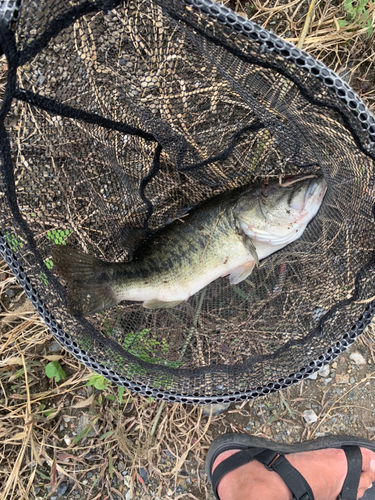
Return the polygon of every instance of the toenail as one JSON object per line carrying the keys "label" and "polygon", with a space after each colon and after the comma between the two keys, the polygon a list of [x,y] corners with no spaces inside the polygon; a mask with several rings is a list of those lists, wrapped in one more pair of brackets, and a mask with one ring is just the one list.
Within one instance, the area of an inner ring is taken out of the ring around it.
{"label": "toenail", "polygon": [[367,490],[368,489],[372,488],[373,484],[372,483],[368,486]]}
{"label": "toenail", "polygon": [[375,470],[375,460],[371,460],[370,465],[371,468],[374,472]]}

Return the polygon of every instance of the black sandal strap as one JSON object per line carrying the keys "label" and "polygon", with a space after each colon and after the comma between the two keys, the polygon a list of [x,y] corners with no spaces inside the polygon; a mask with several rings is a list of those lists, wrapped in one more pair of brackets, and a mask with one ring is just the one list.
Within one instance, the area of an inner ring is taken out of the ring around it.
{"label": "black sandal strap", "polygon": [[267,469],[275,471],[283,480],[293,495],[293,500],[314,500],[314,495],[309,485],[305,479],[296,468],[293,467],[283,454],[280,454],[271,450],[267,450],[256,456],[256,459],[265,465]]}
{"label": "black sandal strap", "polygon": [[339,500],[357,500],[358,489],[362,467],[362,454],[360,448],[357,446],[341,446],[346,455],[348,466],[347,474],[344,482],[342,490],[339,496]]}
{"label": "black sandal strap", "polygon": [[[226,474],[251,461],[254,459],[254,456],[259,449],[253,448],[247,449],[237,452],[221,462],[215,469],[212,474],[212,479],[211,477],[213,491],[217,500],[220,500],[217,491],[217,487],[220,481]],[[252,454],[251,450],[256,451]]]}
{"label": "black sandal strap", "polygon": [[283,455],[268,449],[251,447],[253,448],[247,448],[232,455],[223,461],[217,466],[212,474],[212,486],[216,499],[220,500],[217,491],[217,486],[224,475],[253,460],[256,460],[263,464],[269,470],[277,472],[290,490],[293,496],[293,500],[315,500],[311,488],[303,477],[287,460]]}

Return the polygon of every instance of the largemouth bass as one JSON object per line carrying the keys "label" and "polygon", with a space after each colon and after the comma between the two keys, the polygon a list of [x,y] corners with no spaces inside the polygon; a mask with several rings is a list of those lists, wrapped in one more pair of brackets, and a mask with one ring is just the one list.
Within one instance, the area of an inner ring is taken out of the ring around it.
{"label": "largemouth bass", "polygon": [[318,211],[326,191],[326,183],[323,177],[295,180],[291,186],[282,188],[276,180],[266,185],[256,184],[240,188],[214,197],[196,207],[182,219],[178,219],[158,231],[140,246],[131,261],[120,263],[109,263],[64,245],[54,246],[52,254],[55,267],[60,276],[66,281],[68,310],[73,315],[89,315],[111,307],[124,300],[143,302],[143,306],[151,309],[173,307],[189,298],[214,280],[229,275],[230,284],[236,284],[247,278],[259,261],[299,238],[308,224]]}

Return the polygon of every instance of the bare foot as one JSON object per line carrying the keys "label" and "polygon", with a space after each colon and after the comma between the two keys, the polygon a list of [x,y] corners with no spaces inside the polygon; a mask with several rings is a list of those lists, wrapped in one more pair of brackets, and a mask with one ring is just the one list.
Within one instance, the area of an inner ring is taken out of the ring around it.
{"label": "bare foot", "polygon": [[[309,484],[316,500],[336,500],[342,488],[347,472],[347,460],[343,450],[335,449],[318,450],[285,455],[289,462],[299,471]],[[292,500],[292,494],[282,479],[276,472],[267,470],[264,465],[256,461],[252,461],[230,472],[223,477],[218,486],[218,493],[221,500],[255,500],[259,498],[266,500]],[[358,499],[362,497],[367,489],[375,482],[375,453],[365,448],[361,448],[363,460],[362,469],[358,491]],[[222,453],[218,456],[213,465],[213,470],[222,461],[237,452],[239,450],[231,450]]]}

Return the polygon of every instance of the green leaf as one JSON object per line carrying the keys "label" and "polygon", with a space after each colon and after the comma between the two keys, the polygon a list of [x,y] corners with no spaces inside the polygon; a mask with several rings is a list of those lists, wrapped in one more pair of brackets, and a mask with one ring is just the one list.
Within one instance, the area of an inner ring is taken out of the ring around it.
{"label": "green leaf", "polygon": [[373,33],[373,31],[374,27],[372,22],[372,18],[370,17],[368,20],[367,25],[366,23],[367,29],[368,27],[367,34],[368,38],[370,38]]}
{"label": "green leaf", "polygon": [[43,283],[43,284],[47,286],[49,283],[48,279],[45,273],[41,272],[39,275],[40,278]]}
{"label": "green leaf", "polygon": [[105,396],[106,398],[107,399],[111,401],[116,401],[116,397],[114,395],[110,394]]}
{"label": "green leaf", "polygon": [[40,471],[37,469],[36,468],[36,473],[41,476],[41,477],[49,482],[51,479],[50,477],[44,474]]}
{"label": "green leaf", "polygon": [[48,363],[45,368],[45,372],[48,378],[50,379],[55,378],[55,381],[58,382],[65,379],[66,375],[63,369],[59,363],[58,361],[53,361],[49,363]]}
{"label": "green leaf", "polygon": [[111,431],[108,431],[99,437],[98,440],[103,440],[107,438],[108,437],[109,437],[114,434],[115,431],[113,430],[109,430]]}
{"label": "green leaf", "polygon": [[91,375],[87,383],[86,382],[86,386],[92,386],[92,385],[98,390],[104,390],[111,383],[102,376],[97,374],[92,374],[94,375]]}
{"label": "green leaf", "polygon": [[14,253],[15,253],[23,246],[21,241],[18,237],[18,236],[12,233],[6,233],[4,237],[8,245]]}
{"label": "green leaf", "polygon": [[[20,377],[24,374],[24,368],[21,368],[21,369],[17,371],[12,375],[9,377],[8,382],[14,381],[15,380]],[[16,385],[15,387],[17,387]]]}
{"label": "green leaf", "polygon": [[109,470],[111,479],[113,479],[113,460],[111,450],[109,453]]}
{"label": "green leaf", "polygon": [[74,438],[72,442],[74,445],[76,444],[89,433],[96,421],[94,422],[89,424],[76,436]]}
{"label": "green leaf", "polygon": [[51,419],[56,415],[57,411],[56,409],[49,409],[51,410],[46,410],[44,413],[44,414],[47,418]]}
{"label": "green leaf", "polygon": [[339,27],[341,28],[347,26],[349,23],[345,20],[338,20],[337,22]]}
{"label": "green leaf", "polygon": [[61,244],[65,245],[66,243],[65,241],[69,235],[72,231],[68,229],[59,229],[55,230],[52,230],[48,231],[46,235],[48,239],[52,240],[54,244]]}
{"label": "green leaf", "polygon": [[47,268],[47,269],[51,269],[54,265],[52,260],[51,259],[47,259],[45,260],[45,264]]}

